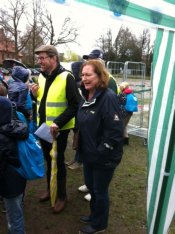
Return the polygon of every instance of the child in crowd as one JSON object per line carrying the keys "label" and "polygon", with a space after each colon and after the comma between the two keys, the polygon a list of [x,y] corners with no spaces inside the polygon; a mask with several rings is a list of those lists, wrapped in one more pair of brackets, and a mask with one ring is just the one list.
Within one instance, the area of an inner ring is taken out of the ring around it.
{"label": "child in crowd", "polygon": [[29,88],[27,84],[27,83],[29,79],[29,70],[21,66],[14,66],[12,70],[12,72],[11,79],[9,79],[8,84],[8,96],[10,100],[16,104],[17,111],[22,112],[28,121],[32,119],[32,100],[30,94]]}
{"label": "child in crowd", "polygon": [[121,109],[124,122],[124,145],[129,145],[129,138],[127,128],[129,122],[131,117],[133,114],[133,112],[131,112],[127,111],[125,107],[126,103],[127,95],[134,92],[133,91],[129,86],[129,83],[125,81],[126,82],[122,82],[119,87],[120,89],[119,100]]}
{"label": "child in crowd", "polygon": [[24,234],[25,232],[24,224],[23,205],[23,197],[26,185],[26,180],[17,172],[16,168],[20,167],[20,162],[18,158],[17,144],[16,139],[26,139],[28,136],[28,129],[26,124],[21,122],[18,120],[13,119],[13,109],[12,104],[8,98],[0,96],[0,196],[2,197],[5,204],[6,214],[8,226],[8,233],[17,233]]}

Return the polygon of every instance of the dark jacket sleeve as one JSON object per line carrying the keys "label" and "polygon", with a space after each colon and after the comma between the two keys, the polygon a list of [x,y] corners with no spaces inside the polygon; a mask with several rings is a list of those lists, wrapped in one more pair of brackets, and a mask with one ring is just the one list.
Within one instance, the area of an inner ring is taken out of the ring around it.
{"label": "dark jacket sleeve", "polygon": [[30,114],[26,108],[26,104],[28,92],[28,91],[27,87],[26,89],[21,90],[19,93],[17,105],[17,109],[20,113],[21,111],[27,119],[30,117]]}
{"label": "dark jacket sleeve", "polygon": [[80,98],[77,86],[76,87],[76,82],[74,78],[71,74],[68,74],[67,78],[66,89],[66,96],[68,104],[68,105],[64,112],[56,118],[53,122],[55,123],[61,128],[70,120],[74,117],[76,116],[78,108],[79,98]]}
{"label": "dark jacket sleeve", "polygon": [[4,135],[8,136],[17,140],[22,140],[27,139],[28,135],[29,135],[28,128],[27,124],[19,120],[12,120],[11,123],[7,124],[4,125],[0,127],[0,133],[4,134]]}
{"label": "dark jacket sleeve", "polygon": [[108,88],[109,88],[115,92],[117,95],[118,91],[118,90],[116,82],[114,78],[110,75],[109,74],[109,79]]}
{"label": "dark jacket sleeve", "polygon": [[18,120],[12,120],[11,123],[10,123],[0,126],[0,156],[1,160],[4,156],[5,161],[3,162],[7,162],[19,168],[20,164],[18,157],[17,147],[16,140],[23,140],[27,138],[28,136],[28,128],[26,124]]}

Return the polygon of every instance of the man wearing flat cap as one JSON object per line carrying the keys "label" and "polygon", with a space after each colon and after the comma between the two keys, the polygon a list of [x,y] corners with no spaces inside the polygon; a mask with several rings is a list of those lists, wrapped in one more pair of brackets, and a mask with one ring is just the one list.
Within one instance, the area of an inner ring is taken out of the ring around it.
{"label": "man wearing flat cap", "polygon": [[[53,137],[57,142],[57,198],[53,210],[54,213],[60,213],[65,207],[67,195],[66,192],[66,169],[64,161],[64,153],[66,148],[68,135],[70,130],[74,128],[74,117],[76,114],[78,107],[78,98],[79,96],[78,91],[74,77],[70,71],[68,71],[60,65],[59,59],[59,55],[57,49],[52,45],[43,45],[35,50],[35,54],[37,55],[37,59],[41,69],[41,73],[38,79],[38,84],[34,84],[31,89],[33,94],[37,99],[37,105],[38,119],[37,121],[39,126],[44,122],[50,127],[50,131]],[[51,158],[50,153],[52,146],[52,144],[41,139],[40,140],[41,144],[47,164],[47,190],[40,198],[41,203],[50,199],[50,189],[51,167]]]}

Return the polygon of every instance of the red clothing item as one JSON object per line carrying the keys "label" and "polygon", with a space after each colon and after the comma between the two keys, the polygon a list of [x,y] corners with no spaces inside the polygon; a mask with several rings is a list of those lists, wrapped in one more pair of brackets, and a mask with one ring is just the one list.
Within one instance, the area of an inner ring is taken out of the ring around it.
{"label": "red clothing item", "polygon": [[123,93],[128,94],[132,93],[133,91],[130,87],[126,87],[123,91]]}

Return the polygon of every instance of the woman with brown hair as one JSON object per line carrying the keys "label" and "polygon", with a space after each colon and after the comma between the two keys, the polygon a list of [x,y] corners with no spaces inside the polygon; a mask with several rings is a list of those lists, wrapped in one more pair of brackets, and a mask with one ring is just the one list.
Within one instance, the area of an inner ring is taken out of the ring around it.
{"label": "woman with brown hair", "polygon": [[81,69],[82,85],[82,92],[83,98],[80,105],[77,117],[77,123],[80,134],[80,145],[78,151],[79,154],[83,163],[83,166],[85,182],[89,190],[91,196],[90,207],[90,215],[80,217],[80,221],[87,223],[88,225],[80,229],[80,233],[92,234],[103,231],[107,228],[109,211],[109,200],[108,189],[114,173],[115,169],[121,160],[123,152],[123,123],[120,114],[120,109],[117,95],[112,90],[108,89],[109,75],[104,65],[98,60],[89,60],[83,64]]}

